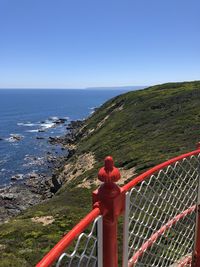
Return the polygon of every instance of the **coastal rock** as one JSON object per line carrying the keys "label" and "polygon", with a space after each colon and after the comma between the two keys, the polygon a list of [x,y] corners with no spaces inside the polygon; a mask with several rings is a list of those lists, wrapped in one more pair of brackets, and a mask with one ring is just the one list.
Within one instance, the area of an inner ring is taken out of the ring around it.
{"label": "coastal rock", "polygon": [[55,156],[49,155],[48,154],[47,159],[48,163],[53,163],[57,158]]}
{"label": "coastal rock", "polygon": [[61,187],[62,185],[62,183],[58,180],[56,175],[54,173],[52,176],[52,183],[53,185],[50,190],[51,190],[51,192],[55,194]]}
{"label": "coastal rock", "polygon": [[[24,159],[25,161],[24,166],[45,164],[46,160],[50,163],[48,167],[52,170],[51,176],[47,176],[40,173],[32,172],[25,175],[18,174],[11,177],[13,182],[23,179],[23,183],[13,183],[11,186],[0,189],[0,223],[7,221],[9,218],[19,214],[22,211],[41,202],[46,199],[51,198],[61,187],[66,178],[59,174],[62,172],[67,160],[75,153],[76,148],[77,136],[83,124],[83,121],[73,121],[69,126],[71,128],[65,136],[59,137],[49,137],[49,143],[55,144],[62,145],[63,149],[67,149],[69,155],[58,156],[60,157],[55,157],[51,152],[47,152],[44,162],[44,158],[39,158],[30,155],[26,155]],[[24,136],[13,135],[10,137],[13,141],[17,141],[21,140]],[[65,122],[67,120],[57,118],[53,120],[58,123],[57,124]],[[42,127],[39,131],[43,131]],[[40,135],[36,137],[40,139]],[[74,167],[72,171],[74,174]],[[78,175],[79,172],[80,171],[76,171]],[[78,166],[76,166],[78,170]]]}
{"label": "coastal rock", "polygon": [[29,173],[27,176],[28,178],[33,179],[39,179],[39,175],[38,174],[33,172],[34,173]]}
{"label": "coastal rock", "polygon": [[82,125],[83,127],[84,121],[82,120],[78,120],[74,121],[71,121],[69,125],[66,127],[68,131],[69,130],[76,129],[81,127]]}
{"label": "coastal rock", "polygon": [[52,121],[56,124],[63,124],[68,120],[64,118],[59,118],[59,119]]}
{"label": "coastal rock", "polygon": [[68,149],[68,158],[70,158],[74,155],[76,150],[74,149]]}
{"label": "coastal rock", "polygon": [[70,135],[66,135],[63,137],[49,137],[49,143],[53,145],[59,144],[64,145],[69,143],[71,143],[69,144],[74,143],[74,138]]}
{"label": "coastal rock", "polygon": [[30,179],[37,179],[37,180],[41,177],[37,174],[35,173],[31,173],[33,174],[30,174]]}
{"label": "coastal rock", "polygon": [[16,134],[12,134],[10,135],[11,137],[9,138],[14,140],[12,141],[19,141],[24,138],[23,137],[23,136]]}
{"label": "coastal rock", "polygon": [[24,179],[23,178],[23,174],[17,174],[11,177],[12,182],[13,181],[16,181]]}
{"label": "coastal rock", "polygon": [[15,185],[2,188],[1,187],[0,194],[0,223],[2,223],[9,219],[9,218],[17,215],[22,211],[26,209],[31,206],[35,205],[42,201],[43,197],[39,194],[31,191],[28,187],[22,184],[18,185]]}
{"label": "coastal rock", "polygon": [[15,199],[15,198],[14,194],[10,193],[1,193],[0,196],[2,199],[7,200],[11,200]]}
{"label": "coastal rock", "polygon": [[39,195],[43,198],[41,199],[45,199],[51,197],[52,197],[52,193],[50,187],[51,189],[52,184],[51,177],[46,176],[42,174],[31,173],[27,175],[27,178],[25,182],[24,183],[29,189],[32,193],[40,194]]}
{"label": "coastal rock", "polygon": [[66,128],[68,131],[66,135],[61,137],[49,137],[49,140],[48,140],[50,144],[55,145],[57,144],[65,146],[64,147],[64,148],[68,145],[73,145],[75,144],[80,133],[80,130],[84,123],[84,121],[78,120],[76,121],[71,121],[69,125]]}
{"label": "coastal rock", "polygon": [[62,138],[60,137],[52,137],[50,136],[48,140],[50,144],[52,144],[53,145],[62,143]]}
{"label": "coastal rock", "polygon": [[26,155],[24,159],[25,163],[23,165],[24,167],[33,166],[43,166],[41,165],[45,164],[45,158],[43,157],[37,157],[29,155]]}
{"label": "coastal rock", "polygon": [[58,144],[64,145],[69,144],[70,144],[74,143],[75,139],[69,134],[68,134],[63,137],[49,137],[49,143],[53,145]]}
{"label": "coastal rock", "polygon": [[23,139],[23,136],[22,135],[14,134],[10,134],[10,137],[5,139],[6,141],[11,142],[17,142]]}

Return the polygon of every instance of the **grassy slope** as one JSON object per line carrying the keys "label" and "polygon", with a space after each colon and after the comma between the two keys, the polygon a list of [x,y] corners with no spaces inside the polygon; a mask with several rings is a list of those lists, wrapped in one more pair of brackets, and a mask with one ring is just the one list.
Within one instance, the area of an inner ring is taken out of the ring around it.
{"label": "grassy slope", "polygon": [[[65,231],[69,230],[80,218],[90,210],[90,194],[91,190],[78,188],[74,188],[83,178],[94,179],[104,157],[109,154],[113,155],[117,166],[127,168],[135,166],[138,173],[143,171],[150,167],[171,157],[182,153],[194,149],[196,141],[200,141],[200,82],[192,82],[190,83],[174,83],[155,86],[147,89],[128,93],[115,98],[105,103],[92,117],[88,119],[85,132],[92,129],[96,129],[93,133],[84,139],[80,139],[78,147],[77,154],[81,154],[88,151],[94,152],[97,160],[95,167],[71,183],[68,187],[64,186],[57,194],[54,198],[28,210],[13,220],[6,224],[0,226],[0,266],[33,266],[43,254],[47,252],[59,239]],[[55,222],[48,226],[44,226],[31,222],[30,218],[36,216],[42,216],[44,215],[51,215],[55,217]],[[101,127],[97,129],[97,125],[107,116],[110,116]],[[75,160],[74,156],[71,160]]]}

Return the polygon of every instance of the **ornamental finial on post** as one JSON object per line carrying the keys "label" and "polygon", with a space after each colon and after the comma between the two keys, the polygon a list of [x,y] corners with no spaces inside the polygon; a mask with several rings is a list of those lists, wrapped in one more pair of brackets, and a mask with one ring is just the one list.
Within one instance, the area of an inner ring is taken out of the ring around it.
{"label": "ornamental finial on post", "polygon": [[111,183],[116,182],[120,179],[121,175],[120,174],[119,169],[114,166],[114,162],[112,157],[111,156],[107,156],[104,161],[104,167],[102,167],[99,171],[98,175],[98,179],[102,182],[107,183]]}

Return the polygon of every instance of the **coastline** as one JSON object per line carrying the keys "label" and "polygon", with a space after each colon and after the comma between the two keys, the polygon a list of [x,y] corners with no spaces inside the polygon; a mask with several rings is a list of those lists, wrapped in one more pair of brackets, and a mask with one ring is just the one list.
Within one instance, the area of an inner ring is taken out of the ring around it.
{"label": "coastline", "polygon": [[18,182],[16,174],[16,181],[13,183],[4,187],[0,188],[0,224],[7,222],[11,218],[19,214],[28,208],[36,205],[48,199],[53,197],[56,192],[62,187],[62,182],[57,179],[67,161],[72,157],[75,152],[77,137],[79,135],[80,131],[84,124],[86,119],[82,119],[84,120],[71,121],[66,128],[67,133],[62,136],[58,137],[49,137],[48,142],[53,145],[61,145],[63,150],[67,151],[67,156],[53,156],[49,155],[49,162],[52,165],[48,167],[50,171],[50,175],[45,174],[41,173],[30,173],[28,177],[22,181],[20,181],[20,176]]}

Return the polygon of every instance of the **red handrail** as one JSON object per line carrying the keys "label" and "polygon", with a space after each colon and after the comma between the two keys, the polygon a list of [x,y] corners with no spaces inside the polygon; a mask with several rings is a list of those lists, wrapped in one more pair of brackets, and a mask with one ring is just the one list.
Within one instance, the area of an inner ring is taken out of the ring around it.
{"label": "red handrail", "polygon": [[192,256],[190,255],[188,256],[177,265],[177,267],[183,267],[187,266],[192,263]]}
{"label": "red handrail", "polygon": [[91,212],[86,215],[78,224],[55,245],[44,257],[36,266],[37,267],[47,267],[52,265],[66,249],[77,236],[83,231],[84,231],[87,226],[96,218],[100,215],[100,209],[98,208],[94,208]]}
{"label": "red handrail", "polygon": [[[156,242],[157,239],[166,231],[179,221],[191,213],[195,211],[196,205],[194,205],[176,216],[169,221],[164,225],[149,238],[137,251],[129,261],[129,263],[128,267],[132,267],[149,247]],[[182,266],[184,266],[183,264]]]}
{"label": "red handrail", "polygon": [[193,151],[179,156],[171,159],[154,167],[140,175],[135,178],[121,188],[123,193],[128,191],[139,183],[147,179],[148,177],[162,169],[176,162],[188,157],[199,154],[200,152],[200,148],[197,148],[199,149]]}

